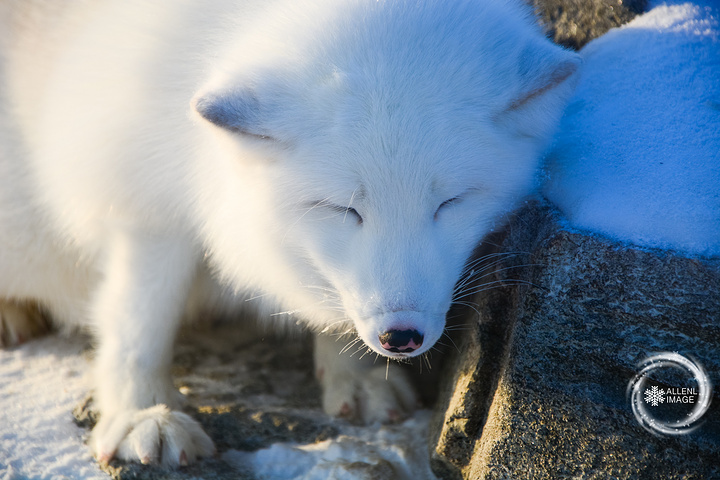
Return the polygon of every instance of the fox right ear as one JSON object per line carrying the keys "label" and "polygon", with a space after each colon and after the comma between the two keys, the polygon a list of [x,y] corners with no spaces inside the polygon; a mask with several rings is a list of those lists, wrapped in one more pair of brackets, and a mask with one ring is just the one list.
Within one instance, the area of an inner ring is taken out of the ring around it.
{"label": "fox right ear", "polygon": [[207,93],[196,96],[192,102],[193,108],[206,120],[215,125],[228,131],[261,139],[268,140],[272,138],[264,129],[262,123],[263,112],[261,104],[253,93],[253,91],[236,91],[217,93]]}
{"label": "fox right ear", "polygon": [[574,89],[577,78],[576,72],[582,63],[578,55],[554,45],[549,42],[534,43],[523,48],[518,58],[518,75],[521,80],[518,90],[513,92],[514,96],[495,119],[520,135],[543,139],[552,133]]}

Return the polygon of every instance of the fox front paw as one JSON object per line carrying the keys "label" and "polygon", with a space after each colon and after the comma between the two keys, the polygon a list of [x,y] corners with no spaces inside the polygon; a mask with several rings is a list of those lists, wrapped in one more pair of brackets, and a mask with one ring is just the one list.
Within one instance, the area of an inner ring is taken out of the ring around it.
{"label": "fox front paw", "polygon": [[323,407],[326,413],[330,415],[362,422],[366,424],[378,423],[395,423],[402,420],[419,406],[416,392],[404,371],[396,365],[390,365],[386,370],[385,366],[355,371],[338,372],[338,374],[329,376],[323,375],[321,381],[323,388]]}
{"label": "fox front paw", "polygon": [[173,468],[190,464],[199,458],[214,455],[216,450],[212,441],[197,422],[189,416],[181,412],[170,410],[166,405],[158,405],[142,410],[132,410],[102,418],[93,431],[91,439],[91,447],[95,456],[100,463],[106,463],[115,458],[126,461],[148,464],[158,464]]}

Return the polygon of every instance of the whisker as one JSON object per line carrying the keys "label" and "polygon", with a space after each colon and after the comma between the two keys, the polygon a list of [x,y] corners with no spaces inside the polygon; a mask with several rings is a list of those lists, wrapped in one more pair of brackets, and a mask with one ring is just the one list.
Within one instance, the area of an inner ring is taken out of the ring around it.
{"label": "whisker", "polygon": [[320,201],[315,203],[309,208],[296,220],[288,227],[281,241],[281,244],[284,244],[286,239],[290,232],[295,226],[298,223],[310,212],[314,209],[322,205],[323,203],[328,201],[331,197],[326,197]]}
{"label": "whisker", "polygon": [[[539,266],[544,266],[541,264],[523,264],[519,265],[514,265],[490,271],[479,276],[476,274],[484,273],[480,271],[471,273],[471,275],[467,276],[464,280],[455,287],[454,293],[461,293],[464,288],[471,280],[475,281],[504,271],[516,268]],[[517,279],[507,279],[504,281],[511,281]]]}
{"label": "whisker", "polygon": [[354,333],[354,327],[352,327],[350,328],[344,332],[340,333],[330,334],[337,337],[335,341],[337,342],[338,341],[342,338],[351,334],[352,333]]}
{"label": "whisker", "polygon": [[490,275],[499,270],[492,269],[494,270],[489,270],[500,264],[506,259],[501,258],[489,264],[482,267],[476,266],[478,268],[471,268],[469,274],[465,269],[461,275],[464,279],[455,286],[454,291],[457,291],[461,289],[471,281],[478,278],[477,275],[482,273],[484,274],[481,278],[485,276]]}
{"label": "whisker", "polygon": [[483,271],[505,260],[514,256],[515,255],[494,255],[492,256],[487,256],[472,262],[468,263],[463,269],[463,273],[466,273],[471,270],[478,270]]}
{"label": "whisker", "polygon": [[453,301],[454,305],[455,304],[466,306],[474,310],[478,317],[482,316],[478,309],[476,308],[477,304],[472,302],[458,301]]}
{"label": "whisker", "polygon": [[424,363],[426,364],[428,371],[430,371],[432,370],[432,366],[431,362],[430,357],[427,353],[423,354],[421,358],[422,358],[421,365]]}
{"label": "whisker", "polygon": [[[350,357],[352,357],[359,352],[362,351],[363,348],[367,348],[365,344],[364,343],[358,347],[351,355],[350,353]],[[362,358],[361,356],[360,358]]]}
{"label": "whisker", "polygon": [[320,285],[301,285],[303,284],[299,285],[304,288],[313,289],[317,289],[327,291],[333,293],[338,293],[336,289],[331,287]]}
{"label": "whisker", "polygon": [[254,300],[271,295],[270,293],[262,293],[264,294],[259,294],[249,298],[245,299],[244,298],[244,302],[248,302]]}
{"label": "whisker", "polygon": [[[321,334],[325,334],[329,332],[333,327],[334,326],[343,323],[347,323],[345,322],[350,321],[344,316],[342,317],[337,317],[337,320],[333,321],[325,326],[319,333]],[[346,330],[342,335],[349,333],[352,330]],[[332,333],[329,335],[339,335],[336,333]]]}
{"label": "whisker", "polygon": [[294,310],[290,310],[279,312],[273,313],[268,316],[273,317],[283,315],[292,315],[300,312],[304,309],[296,309]]}
{"label": "whisker", "polygon": [[509,280],[498,280],[487,282],[481,284],[470,288],[462,292],[459,292],[456,298],[464,298],[489,289],[493,288],[497,288],[497,286],[512,286],[523,285],[538,286],[530,282],[525,280],[515,279]]}
{"label": "whisker", "polygon": [[[499,269],[494,270],[486,273],[480,276],[475,276],[472,280],[476,280],[490,276],[498,273],[516,268],[529,267],[540,266],[544,266],[541,264],[522,264],[520,265],[515,265],[509,266]],[[476,273],[482,273],[481,271]],[[470,278],[472,277],[467,277]]]}
{"label": "whisker", "polygon": [[477,293],[495,288],[511,286],[520,286],[525,285],[538,287],[538,286],[529,281],[521,280],[502,280],[484,283],[479,285],[473,289],[469,289],[468,291],[461,293],[463,294],[456,298],[464,298],[473,295]]}
{"label": "whisker", "polygon": [[[345,336],[348,335],[353,332],[354,328],[350,327],[350,328],[344,331],[345,332],[330,333],[328,334],[337,337],[336,341]],[[320,332],[323,333],[328,333],[329,330],[335,325],[339,323],[345,323],[349,320],[343,319],[332,323],[326,327]]]}
{"label": "whisker", "polygon": [[460,349],[459,348],[454,341],[450,335],[446,333],[443,333],[443,337],[447,337],[447,338],[452,344],[454,346],[458,353],[460,353]]}
{"label": "whisker", "polygon": [[345,223],[348,214],[352,205],[352,203],[357,192],[357,191],[360,187],[361,186],[357,186],[353,192],[352,191],[351,197],[345,211],[343,219],[343,223]]}
{"label": "whisker", "polygon": [[493,252],[495,253],[486,254],[475,259],[468,263],[468,265],[475,265],[480,263],[489,259],[505,256],[515,255],[515,252]]}
{"label": "whisker", "polygon": [[[465,273],[469,270],[480,266],[484,262],[491,260],[495,263],[499,262],[507,258],[516,256],[521,254],[525,252],[500,252],[496,253],[485,255],[468,263],[464,268],[463,272]],[[483,269],[488,267],[490,265],[485,265]]]}
{"label": "whisker", "polygon": [[361,341],[360,337],[356,337],[355,339],[350,341],[339,353],[341,355],[346,352],[351,348]]}
{"label": "whisker", "polygon": [[464,325],[457,325],[453,326],[449,326],[444,329],[448,332],[463,331],[467,331],[471,330],[471,327]]}

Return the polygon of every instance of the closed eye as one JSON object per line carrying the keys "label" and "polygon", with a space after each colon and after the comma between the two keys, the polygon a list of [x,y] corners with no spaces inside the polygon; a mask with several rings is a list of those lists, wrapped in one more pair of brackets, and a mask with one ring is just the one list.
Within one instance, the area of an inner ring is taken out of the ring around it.
{"label": "closed eye", "polygon": [[437,209],[434,215],[434,220],[437,220],[440,213],[442,209],[446,208],[453,205],[457,203],[461,200],[461,196],[457,196],[444,201],[440,205]]}
{"label": "closed eye", "polygon": [[342,206],[328,203],[324,201],[315,202],[315,206],[327,208],[332,210],[338,213],[343,215],[343,224],[347,220],[348,216],[353,217],[356,221],[358,225],[363,224],[363,219],[356,209],[352,207],[348,206]]}

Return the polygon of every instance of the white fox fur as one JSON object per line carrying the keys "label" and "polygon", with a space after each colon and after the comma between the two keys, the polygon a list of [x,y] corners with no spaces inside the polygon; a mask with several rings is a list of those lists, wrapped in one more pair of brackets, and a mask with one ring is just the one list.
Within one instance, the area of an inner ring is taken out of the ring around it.
{"label": "white fox fur", "polygon": [[[53,2],[15,0],[0,6],[0,299],[7,302],[30,299],[42,304],[59,324],[86,326],[97,335],[95,396],[102,417],[91,444],[100,461],[119,458],[178,465],[213,452],[212,443],[192,419],[172,409],[179,405],[169,375],[174,335],[184,311],[240,305],[245,298],[264,315],[281,312],[321,332],[343,332],[353,328],[370,350],[392,357],[422,355],[441,337],[454,288],[472,251],[532,187],[536,166],[571,91],[577,56],[547,42],[519,0],[317,0],[192,2],[188,0]],[[349,361],[335,362],[329,346],[321,344],[317,355],[329,413],[346,413],[357,387],[371,397],[365,419],[386,421],[392,408],[411,408],[405,379],[383,381],[372,369],[356,370]],[[377,336],[393,328],[421,332],[423,344],[410,354],[388,352]],[[20,329],[18,322],[4,321],[0,329]]]}

